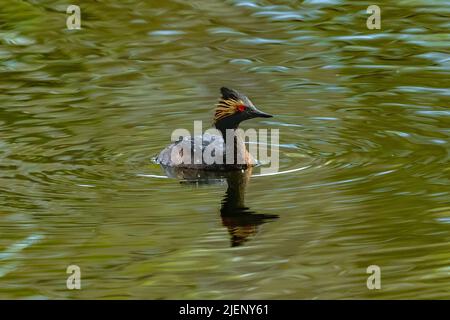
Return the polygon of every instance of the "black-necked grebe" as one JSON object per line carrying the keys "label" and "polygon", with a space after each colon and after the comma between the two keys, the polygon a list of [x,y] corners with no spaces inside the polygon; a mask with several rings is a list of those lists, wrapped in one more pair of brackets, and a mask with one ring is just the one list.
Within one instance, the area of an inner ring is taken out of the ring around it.
{"label": "black-necked grebe", "polygon": [[[222,87],[221,90],[222,95],[216,107],[214,117],[214,126],[222,134],[211,134],[205,133],[200,137],[185,137],[170,145],[160,152],[156,160],[160,164],[165,167],[171,167],[179,169],[188,169],[203,170],[222,171],[244,169],[254,166],[257,162],[246,149],[244,141],[237,136],[234,137],[232,144],[234,157],[236,157],[236,150],[243,150],[243,161],[227,161],[226,154],[231,151],[226,146],[227,134],[231,130],[232,134],[236,130],[241,122],[250,119],[259,117],[266,118],[272,117],[272,115],[259,111],[247,97],[235,90]],[[219,163],[207,163],[202,156],[198,163],[193,161],[186,163],[183,152],[190,149],[192,156],[188,158],[193,159],[194,150],[202,152],[209,147],[214,146],[215,152],[219,151],[223,156],[224,160]]]}

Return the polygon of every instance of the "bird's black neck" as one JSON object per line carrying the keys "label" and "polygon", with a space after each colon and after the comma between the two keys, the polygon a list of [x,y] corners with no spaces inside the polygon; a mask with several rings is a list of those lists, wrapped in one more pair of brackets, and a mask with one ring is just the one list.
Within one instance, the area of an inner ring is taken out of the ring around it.
{"label": "bird's black neck", "polygon": [[231,130],[234,132],[230,132],[234,135],[235,133],[234,131],[239,128],[239,123],[233,122],[226,119],[225,119],[218,121],[215,125],[216,129],[218,129],[221,133],[224,140],[226,143],[227,137],[227,130]]}

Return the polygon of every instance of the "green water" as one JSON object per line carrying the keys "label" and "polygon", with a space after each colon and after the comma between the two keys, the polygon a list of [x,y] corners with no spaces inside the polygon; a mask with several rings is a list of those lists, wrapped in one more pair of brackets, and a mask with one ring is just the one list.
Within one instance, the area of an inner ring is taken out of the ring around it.
{"label": "green water", "polygon": [[[316,0],[298,1],[239,0],[151,1],[81,1],[82,30],[66,30],[67,1],[34,1],[0,0],[0,298],[38,299],[71,298],[205,299],[354,299],[450,298],[450,230],[449,143],[450,3],[446,1],[377,1],[382,14],[382,30],[368,30],[366,7],[375,3],[363,1]],[[303,169],[292,173],[250,178],[244,197],[250,216],[271,215],[277,218],[256,222],[236,216],[229,220],[220,215],[227,184],[188,185],[173,179],[154,178],[165,173],[150,159],[169,143],[172,130],[182,128],[192,129],[194,119],[210,123],[219,88],[225,85],[244,91],[260,108],[276,117],[250,121],[242,127],[280,129],[280,171]],[[66,289],[66,268],[73,264],[80,266],[82,290]],[[369,290],[366,285],[368,265],[381,267],[381,290]],[[239,233],[242,241],[232,246],[235,234]]]}

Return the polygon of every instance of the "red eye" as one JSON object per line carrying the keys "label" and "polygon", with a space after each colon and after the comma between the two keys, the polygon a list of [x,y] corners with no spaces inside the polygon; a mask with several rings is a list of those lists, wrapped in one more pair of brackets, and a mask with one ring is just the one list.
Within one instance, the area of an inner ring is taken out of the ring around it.
{"label": "red eye", "polygon": [[239,105],[237,108],[238,111],[241,112],[245,111],[246,110],[246,106],[244,105]]}

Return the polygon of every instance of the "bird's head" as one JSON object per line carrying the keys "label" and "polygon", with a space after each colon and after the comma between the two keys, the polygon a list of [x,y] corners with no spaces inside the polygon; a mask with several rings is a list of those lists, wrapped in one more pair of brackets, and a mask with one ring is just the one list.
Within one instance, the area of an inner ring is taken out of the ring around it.
{"label": "bird's head", "polygon": [[263,112],[257,109],[250,100],[249,98],[233,89],[223,87],[220,89],[222,95],[216,107],[214,117],[214,126],[220,130],[229,129],[235,129],[239,126],[240,122],[257,117],[268,118],[272,117],[272,115]]}

